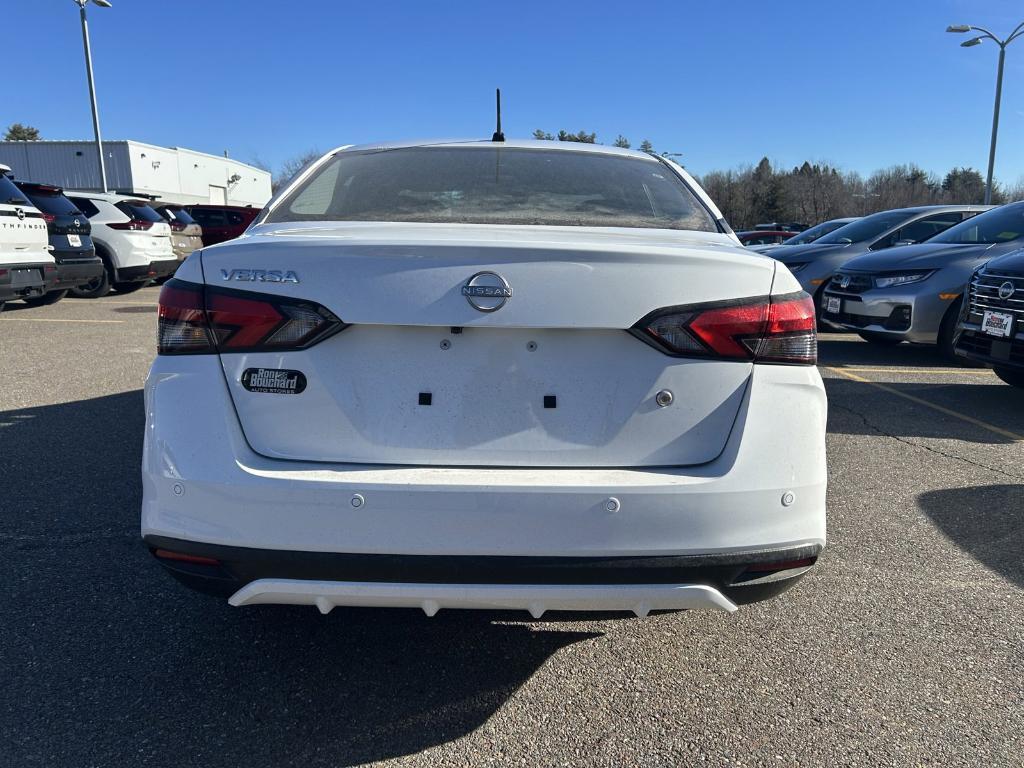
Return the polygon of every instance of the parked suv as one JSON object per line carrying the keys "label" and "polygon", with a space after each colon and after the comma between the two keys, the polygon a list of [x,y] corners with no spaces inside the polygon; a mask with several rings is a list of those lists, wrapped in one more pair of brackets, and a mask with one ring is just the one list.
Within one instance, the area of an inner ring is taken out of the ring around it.
{"label": "parked suv", "polygon": [[229,596],[231,605],[304,604],[326,613],[341,605],[485,609],[619,611],[696,608],[726,611],[783,592],[812,567],[825,544],[825,391],[817,368],[814,306],[784,265],[740,247],[712,201],[679,165],[643,152],[571,142],[506,141],[354,147],[329,153],[284,191],[240,239],[198,252],[160,291],[157,356],[147,379],[141,532],[155,559],[186,584]]}
{"label": "parked suv", "polygon": [[175,204],[161,204],[153,207],[170,225],[171,232],[172,248],[179,263],[183,261],[196,250],[203,247],[204,243],[202,238],[203,232],[202,228],[186,210],[183,206]]}
{"label": "parked suv", "polygon": [[1024,248],[989,261],[973,274],[966,288],[964,306],[959,320],[955,344],[956,354],[974,362],[992,365],[995,374],[1006,383],[1024,389]]}
{"label": "parked suv", "polygon": [[858,333],[867,341],[880,344],[897,344],[902,341],[936,344],[947,359],[955,362],[954,335],[961,307],[964,285],[978,266],[1000,255],[1017,250],[1024,244],[1024,201],[999,207],[971,218],[920,244],[892,248],[859,256],[844,263],[826,287],[822,302],[822,319]]}
{"label": "parked suv", "polygon": [[261,209],[251,207],[203,204],[186,206],[185,209],[202,228],[204,245],[211,245],[236,238],[242,234],[259,214]]}
{"label": "parked suv", "polygon": [[47,305],[55,303],[66,296],[70,289],[87,284],[101,276],[104,268],[102,262],[96,254],[90,234],[91,226],[88,217],[67,198],[59,187],[16,180],[16,185],[41,212],[48,228],[49,241],[56,264],[56,280],[44,296],[24,299],[29,305]]}
{"label": "parked suv", "polygon": [[172,274],[178,265],[171,246],[170,226],[146,201],[129,196],[114,193],[68,192],[69,199],[90,218],[94,246],[105,267],[102,275],[85,285],[71,290],[74,295],[86,298],[96,298],[106,295],[112,287],[120,293],[128,293],[143,287],[147,282]]}
{"label": "parked suv", "polygon": [[0,308],[8,301],[16,299],[32,299],[44,296],[56,279],[56,268],[55,261],[51,254],[46,224],[43,215],[14,183],[10,176],[10,167],[0,164]]}
{"label": "parked suv", "polygon": [[863,253],[882,250],[894,246],[923,242],[954,225],[992,207],[975,205],[948,205],[944,206],[924,206],[884,211],[867,216],[837,229],[807,245],[784,245],[766,254],[785,263],[798,279],[803,289],[816,298],[820,314],[821,298],[825,285],[842,263]]}

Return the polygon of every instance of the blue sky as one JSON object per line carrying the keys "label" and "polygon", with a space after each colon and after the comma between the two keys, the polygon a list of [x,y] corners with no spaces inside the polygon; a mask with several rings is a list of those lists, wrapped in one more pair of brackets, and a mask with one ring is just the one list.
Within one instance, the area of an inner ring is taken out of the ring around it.
{"label": "blue sky", "polygon": [[[985,170],[998,49],[989,43],[969,49],[957,47],[963,37],[944,33],[947,23],[977,23],[1005,36],[1024,16],[1020,0],[790,0],[725,0],[652,3],[392,2],[358,3],[335,0],[113,0],[113,9],[89,8],[103,135],[263,160],[272,167],[305,150],[367,141],[423,137],[488,136],[493,129],[493,88],[502,86],[506,135],[527,137],[535,128],[595,131],[608,144],[621,132],[636,145],[648,137],[657,149],[682,153],[686,166],[697,173],[755,162],[764,154],[785,167],[809,159],[863,172],[909,160],[938,173],[960,164]],[[5,62],[21,61],[23,75],[7,79],[0,100],[0,124],[22,121],[39,127],[45,139],[92,137],[77,9],[71,0],[0,0]],[[1024,175],[1024,39],[1008,48],[996,177],[1012,183]]]}

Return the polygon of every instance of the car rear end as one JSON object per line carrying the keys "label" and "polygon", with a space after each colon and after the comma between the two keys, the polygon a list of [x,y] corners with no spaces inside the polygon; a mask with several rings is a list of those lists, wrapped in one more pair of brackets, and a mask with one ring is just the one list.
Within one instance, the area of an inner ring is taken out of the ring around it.
{"label": "car rear end", "polygon": [[126,220],[106,223],[108,227],[121,233],[127,256],[133,265],[118,269],[116,284],[146,282],[172,276],[180,263],[173,252],[170,224],[144,200],[128,198],[115,202],[114,206],[125,216]]}
{"label": "car rear end", "polygon": [[183,206],[169,205],[163,205],[155,209],[166,220],[170,227],[172,249],[178,262],[182,262],[195,251],[203,247],[202,228],[190,215]]}
{"label": "car rear end", "polygon": [[367,151],[331,155],[296,182],[243,240],[202,251],[161,292],[159,353],[147,381],[142,534],[157,559],[183,582],[231,597],[232,604],[280,603],[419,607],[431,615],[441,608],[516,608],[538,616],[548,610],[732,609],[782,591],[811,568],[824,544],[824,390],[815,366],[814,306],[785,269],[741,249],[716,224],[718,212],[679,167],[635,153],[544,148],[527,143],[396,148],[388,155]]}
{"label": "car rear end", "polygon": [[64,291],[93,281],[101,275],[104,268],[101,260],[97,257],[91,238],[91,227],[88,217],[64,195],[61,188],[50,185],[27,182],[16,182],[17,186],[32,202],[41,213],[47,225],[49,241],[56,264],[56,278],[49,290],[54,291]]}
{"label": "car rear end", "polygon": [[32,299],[42,297],[51,289],[56,279],[56,264],[50,253],[47,225],[42,213],[32,205],[27,196],[16,187],[9,175],[11,169],[0,165],[0,307],[7,301],[18,299]]}

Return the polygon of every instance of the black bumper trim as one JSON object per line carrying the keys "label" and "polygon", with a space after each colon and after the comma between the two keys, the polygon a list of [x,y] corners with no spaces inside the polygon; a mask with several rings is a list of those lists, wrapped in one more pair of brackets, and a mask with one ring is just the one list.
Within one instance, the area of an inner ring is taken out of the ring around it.
{"label": "black bumper trim", "polygon": [[616,557],[584,556],[577,557],[401,555],[269,550],[219,545],[150,535],[143,538],[151,553],[158,549],[219,560],[221,566],[201,565],[157,558],[168,571],[192,588],[225,596],[260,578],[402,583],[489,584],[706,584],[718,588],[735,602],[750,602],[785,591],[806,569],[798,569],[789,577],[770,582],[760,577],[755,583],[744,585],[743,573],[752,566],[760,566],[759,577],[771,571],[763,566],[818,557],[823,548],[817,544],[742,552],[668,556]]}
{"label": "black bumper trim", "polygon": [[157,279],[173,274],[181,263],[175,258],[151,261],[148,265],[118,268],[117,273],[117,282],[133,282],[142,280]]}

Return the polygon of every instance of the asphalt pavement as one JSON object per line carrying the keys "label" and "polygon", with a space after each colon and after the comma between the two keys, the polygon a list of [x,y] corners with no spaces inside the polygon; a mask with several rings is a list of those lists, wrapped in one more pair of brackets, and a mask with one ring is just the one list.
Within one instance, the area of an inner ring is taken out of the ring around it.
{"label": "asphalt pavement", "polygon": [[829,547],[812,574],[787,594],[729,615],[689,612],[621,619],[533,621],[523,616],[443,611],[433,619],[412,611],[267,607],[235,609],[214,598],[193,594],[167,577],[139,543],[140,455],[144,424],[141,388],[155,349],[156,289],[31,309],[9,303],[0,324],[0,766],[344,766],[376,761],[410,765],[1024,766],[1024,493],[1024,392],[1002,384],[988,370],[952,368],[927,347],[879,348],[842,334],[821,337],[821,368],[829,393]]}

